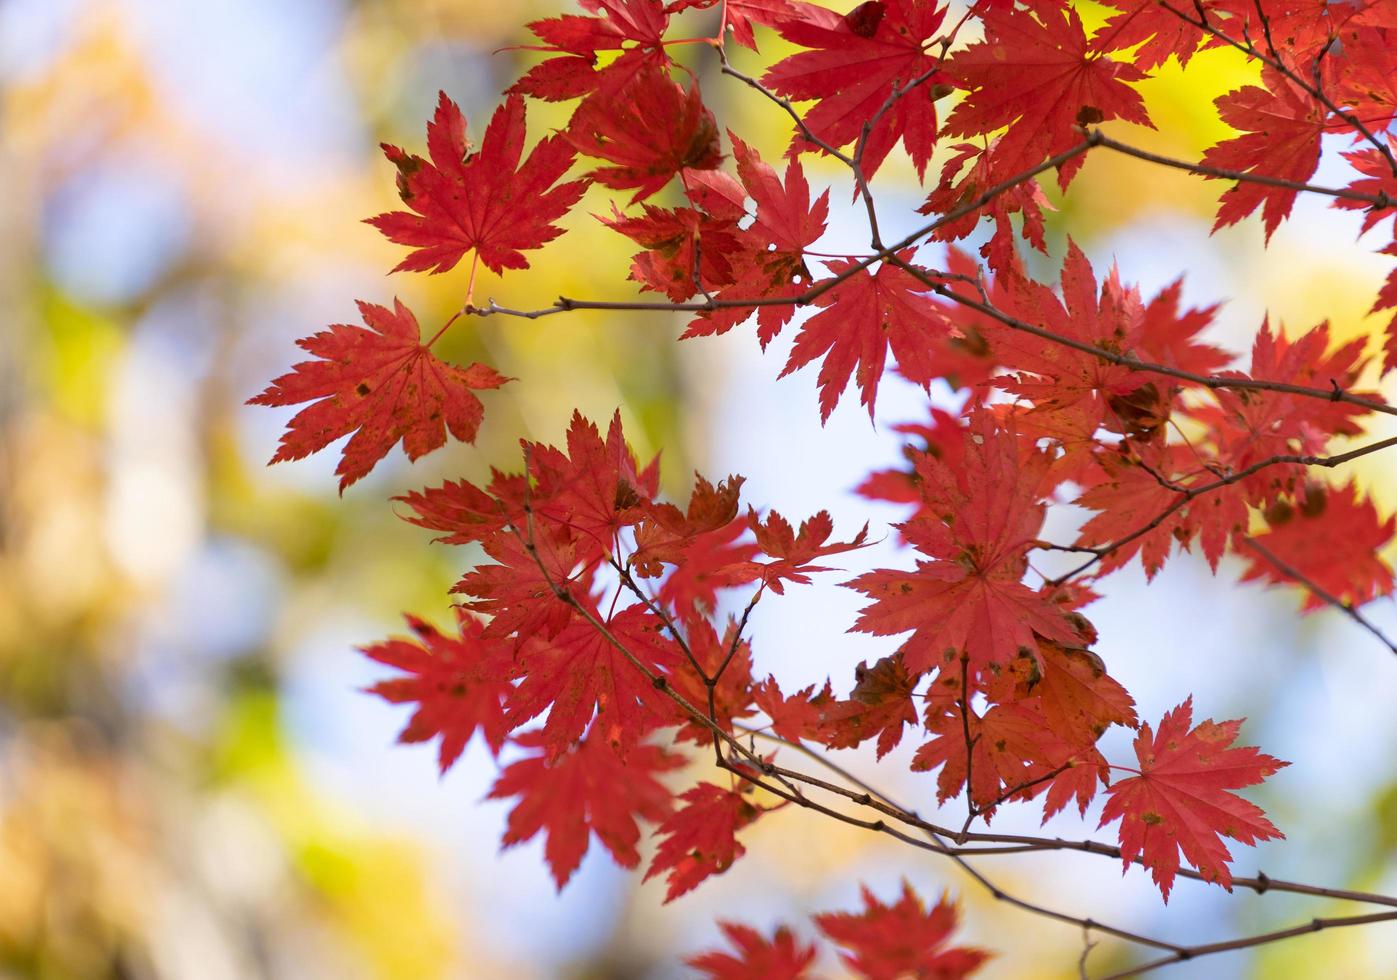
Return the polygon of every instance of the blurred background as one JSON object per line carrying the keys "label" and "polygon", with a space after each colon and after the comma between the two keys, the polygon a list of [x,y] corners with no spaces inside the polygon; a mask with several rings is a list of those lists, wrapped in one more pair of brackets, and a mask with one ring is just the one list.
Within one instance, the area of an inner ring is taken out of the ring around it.
{"label": "blurred background", "polygon": [[[675,345],[682,322],[658,315],[572,316],[458,325],[443,343],[449,357],[485,361],[521,381],[486,396],[486,420],[476,447],[454,444],[411,467],[398,452],[340,499],[332,454],[266,469],[289,413],[242,405],[297,359],[293,341],[333,322],[355,322],[353,301],[401,297],[430,325],[461,304],[464,269],[443,277],[385,276],[401,252],[358,220],[394,207],[393,172],[376,147],[384,139],[418,150],[438,88],[460,101],[475,131],[535,54],[497,49],[528,40],[522,24],[558,8],[536,0],[0,0],[0,978],[201,978],[672,977],[682,956],[715,944],[717,916],[765,926],[855,904],[859,880],[890,900],[905,876],[930,900],[946,888],[962,897],[966,940],[1000,951],[986,977],[1075,977],[1082,935],[998,906],[949,865],[796,812],[766,818],[747,833],[748,858],[672,906],[594,846],[569,888],[555,895],[537,842],[499,854],[505,806],[481,803],[496,770],[480,744],[438,779],[433,748],[392,745],[407,714],[361,692],[383,674],[354,650],[400,628],[402,610],[449,622],[448,588],[473,556],[437,546],[396,516],[388,496],[443,479],[517,467],[517,438],[558,440],[574,405],[603,420],[619,405],[638,452],[664,451],[666,487],[686,495],[692,471],[747,474],[746,499],[798,517],[829,506],[847,535],[871,514],[850,492],[868,471],[900,459],[890,423],[921,417],[925,396],[893,382],[881,393],[876,427],[852,398],[820,429],[811,371],[775,382],[787,348],[780,339],[763,357],[749,332]],[[1294,762],[1256,796],[1291,840],[1238,858],[1237,871],[1397,892],[1397,663],[1351,622],[1326,611],[1301,620],[1295,592],[1236,586],[1237,568],[1179,559],[1150,588],[1130,569],[1105,582],[1098,651],[1153,721],[1193,691],[1197,717],[1249,717],[1244,740]],[[1296,331],[1327,318],[1343,339],[1377,328],[1364,314],[1388,266],[1356,237],[1359,219],[1304,200],[1265,252],[1254,223],[1208,237],[1217,186],[1113,156],[1093,157],[1052,220],[1054,255],[1068,227],[1093,258],[1153,291],[1187,270],[1185,297],[1198,306],[1226,299],[1213,338],[1241,352],[1266,312]],[[1225,893],[1181,880],[1166,913],[1145,877],[1094,857],[985,858],[1000,887],[1072,912],[1174,939],[1207,941],[1351,910],[1339,904]],[[842,635],[859,603],[834,574],[754,616],[757,665],[793,688],[825,679],[846,692],[856,663],[888,653],[895,642]],[[564,237],[503,283],[485,276],[476,293],[515,307],[546,306],[554,296],[619,297],[630,247],[591,218],[610,198],[593,190]],[[1188,977],[1397,976],[1397,926],[1314,936],[1181,969]],[[1183,79],[1172,64],[1143,86],[1160,132],[1118,129],[1121,138],[1190,159],[1223,135],[1210,100],[1251,76],[1234,56],[1210,53]],[[776,158],[789,131],[779,112],[715,73],[712,53],[687,48],[717,117]],[[860,752],[841,759],[924,811],[933,807],[933,778],[907,773],[908,744],[878,769]],[[886,231],[910,227],[921,196],[910,168],[889,165],[880,179]],[[864,238],[839,174],[812,162],[815,179],[837,180],[828,249],[857,249]],[[1360,470],[1385,515],[1397,506],[1391,458],[1368,457]],[[843,563],[851,572],[910,559],[887,540]],[[532,135],[563,124],[569,107],[530,105]],[[1099,970],[1131,962],[1105,945],[1089,961]],[[1095,825],[1061,819],[1049,831],[1080,839]],[[1317,181],[1344,183],[1344,165],[1331,153]],[[1004,812],[994,827],[1034,829],[1036,818]],[[1381,600],[1371,618],[1397,630],[1392,601]],[[709,11],[672,35],[712,33]],[[899,512],[872,507],[876,537]],[[1081,514],[1053,515],[1064,537]],[[763,57],[784,52],[766,33]]]}

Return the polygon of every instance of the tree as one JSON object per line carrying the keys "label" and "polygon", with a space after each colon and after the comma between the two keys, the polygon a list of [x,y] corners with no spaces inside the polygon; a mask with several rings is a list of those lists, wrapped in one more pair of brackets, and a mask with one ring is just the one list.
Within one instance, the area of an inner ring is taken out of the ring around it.
{"label": "tree", "polygon": [[[825,511],[794,524],[775,510],[742,509],[742,477],[697,478],[687,503],[660,498],[657,462],[635,457],[617,414],[602,427],[575,412],[562,446],[524,442],[522,471],[446,483],[397,498],[408,521],[488,556],[456,584],[458,627],[447,634],[410,615],[410,633],[363,651],[399,672],[373,691],[413,709],[401,741],[437,741],[444,772],[478,730],[492,752],[516,748],[490,795],[513,801],[504,844],[544,835],[546,860],[562,889],[595,837],[622,866],[637,867],[643,826],[656,838],[646,876],[665,876],[669,902],[742,859],[744,828],[800,808],[947,858],[998,899],[1159,954],[1128,973],[1308,932],[1396,919],[1397,898],[1233,873],[1227,839],[1248,846],[1283,834],[1242,791],[1288,764],[1242,741],[1242,721],[1195,720],[1191,695],[1158,720],[1144,719],[1093,647],[1092,582],[1138,559],[1151,577],[1180,550],[1247,558],[1246,578],[1303,587],[1308,610],[1336,606],[1397,653],[1360,607],[1394,588],[1382,550],[1395,532],[1354,480],[1328,482],[1323,473],[1397,444],[1395,437],[1331,449],[1394,408],[1364,386],[1397,364],[1397,320],[1375,358],[1364,339],[1335,347],[1325,324],[1295,335],[1263,322],[1245,368],[1200,338],[1215,309],[1181,309],[1179,283],[1151,296],[1093,265],[1070,239],[1055,288],[1030,276],[1023,247],[1045,251],[1042,177],[1067,188],[1088,155],[1107,151],[1224,182],[1215,229],[1260,212],[1268,240],[1304,192],[1361,212],[1364,232],[1396,214],[1397,18],[1385,2],[1110,0],[1111,14],[1089,32],[1074,2],[983,0],[957,14],[928,0],[871,0],[843,13],[795,0],[581,0],[582,11],[528,24],[545,56],[511,87],[474,149],[463,113],[444,92],[426,132],[426,157],[385,144],[405,209],[368,219],[407,252],[395,271],[450,273],[470,255],[462,308],[426,340],[407,307],[360,303],[364,325],[338,324],[299,342],[310,355],[252,402],[299,406],[272,461],[303,457],[349,435],[337,472],[344,492],[400,442],[411,459],[478,432],[488,391],[509,381],[488,366],[448,364],[432,348],[448,329],[471,318],[555,316],[582,309],[686,314],[685,339],[725,333],[753,319],[761,346],[786,329],[796,335],[783,375],[817,364],[822,419],[855,387],[871,418],[890,354],[900,375],[928,390],[938,381],[964,394],[959,415],[935,408],[907,431],[906,468],[869,474],[860,492],[908,506],[896,532],[916,555],[910,567],[875,569],[844,583],[868,599],[852,630],[902,639],[895,653],[817,688],[786,692],[761,670],[748,628],[754,606],[813,583],[840,554],[866,546],[869,529],[837,532]],[[1384,909],[1206,945],[1179,944],[1066,914],[1008,893],[979,870],[975,855],[1063,849],[1148,870],[1166,903],[1179,876],[1234,888],[1345,898]],[[474,301],[476,269],[525,270],[592,183],[630,197],[599,220],[638,245],[628,278],[664,299],[572,299],[522,311]],[[813,924],[859,976],[969,976],[990,954],[953,943],[957,909],[947,897],[930,906],[908,886],[894,903],[865,890],[863,909],[818,915]],[[1216,104],[1233,131],[1197,161],[1164,157],[1109,136],[1111,121],[1153,125],[1138,85],[1172,58],[1185,69],[1199,48],[1224,46],[1260,72]],[[795,127],[783,170],[717,124],[677,46],[701,43],[712,68],[783,109]],[[940,813],[930,820],[843,771],[826,752],[874,742],[881,759],[911,727],[922,741],[912,768],[934,774]],[[698,954],[688,962],[711,977],[806,976],[816,950],[784,927],[769,938],[743,923],[723,924],[733,951]],[[868,251],[830,257],[813,249],[827,229],[830,189],[814,191],[801,161],[813,154],[836,159],[867,215]],[[994,833],[987,824],[1000,808],[1041,799],[1045,817],[1105,796],[1099,826],[1115,826],[1116,844]],[[929,189],[917,231],[891,243],[881,234],[874,178],[899,143]],[[800,49],[753,77],[728,62],[729,43],[757,49],[758,27]],[[571,121],[524,152],[528,100],[569,103]],[[1327,135],[1349,141],[1345,187],[1312,185]],[[1092,512],[1072,542],[1043,539],[1047,511],[1068,503]],[[1112,725],[1135,730],[1134,758],[1108,760],[1097,745]],[[1041,552],[1074,553],[1081,561],[1052,577],[1033,568]],[[677,782],[679,768],[707,753],[720,776]],[[1372,308],[1397,308],[1397,271]],[[677,37],[675,25],[705,19],[712,34]],[[954,244],[986,228],[978,255]]]}

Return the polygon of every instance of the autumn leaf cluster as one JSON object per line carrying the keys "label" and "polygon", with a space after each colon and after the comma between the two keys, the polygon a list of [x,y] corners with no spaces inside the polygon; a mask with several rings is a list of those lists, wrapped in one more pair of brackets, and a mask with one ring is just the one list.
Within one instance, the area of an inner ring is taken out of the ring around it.
{"label": "autumn leaf cluster", "polygon": [[[833,786],[788,762],[870,743],[880,760],[907,736],[917,742],[910,765],[942,808],[963,797],[966,831],[1004,806],[1040,800],[1044,818],[1101,801],[1099,826],[1115,826],[1114,856],[1148,870],[1167,901],[1179,871],[1231,888],[1231,841],[1248,845],[1282,836],[1258,806],[1238,795],[1287,764],[1238,744],[1242,722],[1194,721],[1191,697],[1152,724],[1098,654],[1088,613],[1099,579],[1138,560],[1150,578],[1182,551],[1246,560],[1244,578],[1303,585],[1307,608],[1356,608],[1394,588],[1382,551],[1395,532],[1356,483],[1322,474],[1385,443],[1336,452],[1386,406],[1371,386],[1397,363],[1397,325],[1379,342],[1334,343],[1326,323],[1299,330],[1263,322],[1243,358],[1207,340],[1218,307],[1186,308],[1180,280],[1151,296],[1068,241],[1053,283],[1030,276],[1027,251],[1046,252],[1044,179],[1067,189],[1090,153],[1116,152],[1223,182],[1215,228],[1259,214],[1268,240],[1305,192],[1362,213],[1361,231],[1390,235],[1397,206],[1397,145],[1386,131],[1397,115],[1397,8],[1383,2],[1302,0],[1114,0],[1092,30],[1067,0],[982,0],[965,9],[923,0],[871,0],[844,12],[794,0],[580,0],[580,10],[528,24],[532,66],[510,87],[475,148],[460,108],[443,93],[426,130],[426,156],[385,144],[403,208],[368,220],[406,253],[393,271],[452,273],[465,259],[462,309],[425,341],[409,309],[360,303],[364,326],[340,324],[298,342],[311,355],[252,401],[299,406],[272,461],[301,458],[348,435],[337,472],[343,492],[399,444],[413,460],[455,439],[472,443],[485,415],[480,395],[509,381],[487,365],[452,365],[432,351],[443,331],[513,314],[536,317],[595,307],[681,316],[685,340],[753,326],[759,347],[794,333],[781,375],[815,370],[822,421],[855,389],[870,418],[888,370],[942,398],[910,424],[903,467],[850,476],[867,498],[903,504],[906,563],[843,581],[867,600],[850,630],[898,638],[896,651],[872,664],[843,665],[825,685],[790,691],[763,670],[749,615],[864,547],[871,529],[836,531],[826,511],[795,522],[742,496],[742,477],[697,478],[687,502],[661,498],[657,467],[628,448],[619,413],[604,428],[574,413],[560,446],[525,440],[520,463],[480,483],[456,479],[396,498],[405,519],[483,557],[455,584],[456,626],[445,632],[409,615],[409,634],[364,648],[395,673],[372,690],[412,709],[402,741],[436,741],[444,772],[477,732],[502,766],[490,796],[510,802],[505,846],[543,836],[545,858],[561,889],[595,841],[620,864],[663,878],[669,902],[741,860],[748,827],[810,809],[883,834],[893,825],[947,847],[935,826],[862,788]],[[525,270],[592,186],[615,195],[598,220],[637,249],[612,286],[628,276],[641,299],[564,300],[526,312],[475,302],[476,269]],[[987,954],[947,944],[957,913],[948,899],[928,909],[908,886],[892,906],[865,892],[865,912],[817,915],[813,922],[859,976],[964,976]],[[1217,99],[1217,115],[1235,132],[1195,160],[1165,159],[1114,139],[1111,123],[1154,126],[1138,85],[1163,65],[1223,46],[1260,66],[1255,81]],[[705,105],[695,68],[673,57],[693,40],[706,67],[792,123],[785,160],[767,161]],[[805,977],[817,953],[783,926],[772,936],[728,922],[731,950],[688,961],[711,977]],[[878,224],[877,175],[894,152],[906,154],[923,185],[925,225],[898,242],[884,241]],[[812,155],[835,159],[868,219],[868,251],[824,253],[832,188],[813,188],[805,166]],[[757,48],[765,33],[798,50],[752,77],[731,67],[728,45]],[[569,122],[526,148],[530,100],[569,104]],[[1323,150],[1338,139],[1353,176],[1344,188],[1311,186]],[[1048,509],[1071,504],[1087,513],[1073,540],[1044,540]],[[1135,731],[1132,757],[1108,760],[1098,744],[1112,726]],[[1080,559],[1055,577],[1037,571],[1050,551]],[[1375,313],[1397,307],[1397,271],[1374,300]],[[699,37],[673,36],[679,22],[711,28]]]}

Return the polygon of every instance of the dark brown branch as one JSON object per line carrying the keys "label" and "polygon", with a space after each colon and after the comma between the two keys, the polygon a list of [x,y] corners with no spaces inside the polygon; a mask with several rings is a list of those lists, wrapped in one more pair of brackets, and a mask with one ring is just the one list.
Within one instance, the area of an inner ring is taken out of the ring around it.
{"label": "dark brown branch", "polygon": [[1315,918],[1304,924],[1288,928],[1227,941],[1186,947],[1169,955],[1105,977],[1100,980],[1120,980],[1150,972],[1165,966],[1214,954],[1245,949],[1299,936],[1315,933],[1326,929],[1358,926],[1397,920],[1397,911],[1344,917]]}
{"label": "dark brown branch", "polygon": [[1213,178],[1226,179],[1361,202],[1377,207],[1390,207],[1393,203],[1386,194],[1369,194],[1342,188],[1333,188],[1256,173],[1230,170],[1182,160],[1165,156],[1131,146],[1098,133],[1097,144],[1122,154],[1155,164]]}

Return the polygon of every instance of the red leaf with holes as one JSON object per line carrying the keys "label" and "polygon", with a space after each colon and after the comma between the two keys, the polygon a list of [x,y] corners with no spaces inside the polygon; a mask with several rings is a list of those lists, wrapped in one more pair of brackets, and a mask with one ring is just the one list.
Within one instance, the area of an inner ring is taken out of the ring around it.
{"label": "red leaf with holes", "polygon": [[297,363],[291,372],[277,378],[248,404],[280,406],[314,402],[292,418],[271,462],[300,459],[351,433],[336,471],[341,491],[367,474],[400,439],[409,458],[414,460],[444,445],[448,431],[456,439],[472,443],[483,417],[483,406],[473,391],[498,387],[510,380],[478,362],[464,368],[439,360],[421,340],[417,319],[397,299],[393,310],[363,301],[358,304],[366,327],[339,324],[296,343],[319,360]]}
{"label": "red leaf with holes", "polygon": [[948,940],[958,924],[957,906],[944,895],[933,908],[927,909],[910,884],[904,881],[901,895],[895,903],[884,904],[864,886],[862,893],[865,909],[860,913],[838,912],[816,915],[815,921],[821,932],[842,948],[841,958],[858,976],[874,980],[897,980],[904,977],[922,977],[954,980],[973,975],[992,955],[976,948],[947,946]]}
{"label": "red leaf with holes", "polygon": [[[690,197],[711,211],[721,207],[723,215],[736,220],[746,213],[745,197],[750,197],[754,206],[754,221],[741,234],[742,251],[732,257],[734,280],[716,292],[715,299],[722,302],[769,299],[796,295],[811,278],[804,251],[824,234],[828,219],[828,190],[811,201],[810,188],[798,159],[788,163],[783,180],[753,149],[729,131],[741,183],[708,179],[711,172],[697,171],[685,173]],[[730,306],[700,313],[689,325],[683,337],[721,334],[749,318],[754,311],[751,307]],[[794,305],[768,304],[756,307],[759,340],[764,348],[794,315]]]}
{"label": "red leaf with holes", "polygon": [[560,891],[567,883],[588,849],[591,835],[596,837],[622,867],[633,868],[638,864],[639,820],[661,822],[672,809],[671,794],[655,775],[684,766],[684,759],[652,745],[637,746],[623,761],[604,740],[591,736],[555,754],[541,733],[528,732],[513,739],[530,754],[504,768],[487,797],[493,799],[519,798],[509,815],[502,845],[508,848],[545,833],[544,858]]}
{"label": "red leaf with holes", "polygon": [[471,152],[462,111],[442,92],[434,119],[427,126],[428,161],[387,143],[382,146],[386,155],[398,168],[398,192],[411,211],[388,212],[367,220],[392,241],[415,249],[393,270],[447,272],[472,248],[482,263],[495,272],[529,267],[522,251],[537,249],[563,233],[555,223],[580,199],[587,185],[586,179],[556,184],[573,163],[574,153],[559,135],[540,140],[521,165],[526,115],[522,97],[514,94],[494,113],[478,152]]}
{"label": "red leaf with holes", "polygon": [[818,953],[813,945],[802,947],[788,927],[778,926],[770,940],[766,940],[754,929],[738,923],[719,922],[722,932],[736,950],[736,954],[719,951],[710,951],[687,958],[686,964],[701,972],[707,980],[804,980],[809,977],[808,969]]}
{"label": "red leaf with holes", "polygon": [[417,641],[394,638],[361,649],[371,659],[404,672],[405,676],[380,681],[367,690],[394,704],[413,703],[417,706],[398,741],[411,744],[440,737],[439,768],[443,773],[453,765],[476,730],[480,731],[491,751],[497,755],[510,728],[504,717],[504,700],[512,690],[510,679],[513,672],[512,643],[484,637],[480,620],[462,612],[458,616],[458,636],[447,636],[414,615],[405,617]]}
{"label": "red leaf with holes", "polygon": [[663,873],[667,875],[666,903],[691,890],[709,876],[724,873],[746,850],[736,839],[736,833],[756,819],[761,811],[746,798],[751,786],[739,780],[734,789],[724,789],[711,783],[703,782],[682,794],[683,805],[674,811],[656,831],[661,840],[644,880]]}
{"label": "red leaf with holes", "polygon": [[1109,788],[1099,827],[1120,819],[1119,837],[1125,869],[1138,858],[1151,873],[1166,902],[1182,856],[1206,878],[1231,890],[1230,853],[1221,838],[1227,837],[1245,844],[1283,837],[1257,806],[1228,791],[1260,783],[1287,764],[1250,747],[1232,747],[1243,721],[1203,722],[1191,729],[1191,698],[1164,716],[1156,734],[1147,723],[1141,727],[1134,745],[1140,768],[1138,776],[1122,779]]}

